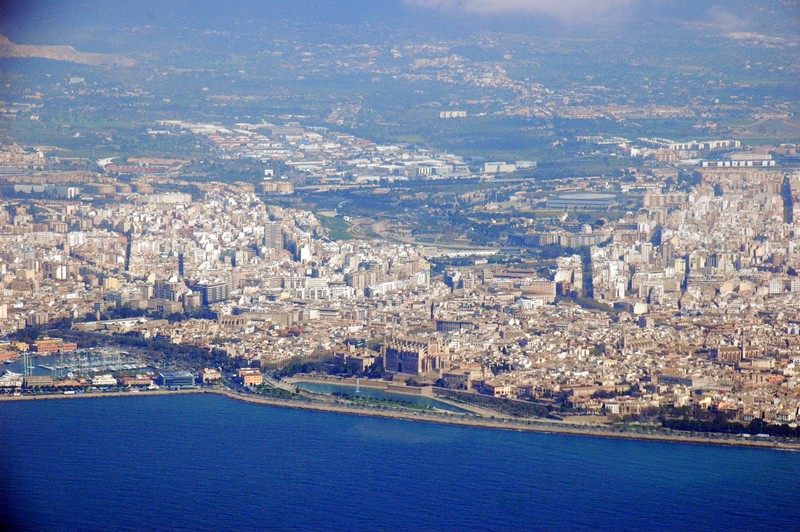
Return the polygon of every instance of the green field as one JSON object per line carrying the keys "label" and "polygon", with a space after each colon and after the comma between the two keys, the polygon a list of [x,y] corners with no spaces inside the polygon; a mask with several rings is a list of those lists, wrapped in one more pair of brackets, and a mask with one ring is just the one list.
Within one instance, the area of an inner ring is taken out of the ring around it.
{"label": "green field", "polygon": [[322,225],[329,231],[330,239],[336,241],[349,240],[354,238],[350,231],[349,232],[351,225],[344,221],[342,217],[337,215],[333,217],[321,215],[316,215]]}

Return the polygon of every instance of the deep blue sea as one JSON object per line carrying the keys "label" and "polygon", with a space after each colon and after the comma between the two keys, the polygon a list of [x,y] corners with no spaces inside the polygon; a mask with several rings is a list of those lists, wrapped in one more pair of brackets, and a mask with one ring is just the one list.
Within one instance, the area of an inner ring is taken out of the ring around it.
{"label": "deep blue sea", "polygon": [[791,530],[800,528],[800,453],[765,450],[526,433],[459,427],[286,409],[244,403],[211,394],[0,403],[0,516],[6,529],[21,530],[562,530]]}

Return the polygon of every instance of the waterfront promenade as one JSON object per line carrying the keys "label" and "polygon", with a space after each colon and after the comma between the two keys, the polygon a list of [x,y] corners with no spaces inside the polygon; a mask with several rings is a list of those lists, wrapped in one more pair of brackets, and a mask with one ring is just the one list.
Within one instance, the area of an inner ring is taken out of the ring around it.
{"label": "waterfront promenade", "polygon": [[778,441],[774,439],[760,439],[720,434],[713,435],[654,432],[650,433],[637,431],[632,427],[613,425],[583,424],[572,421],[568,423],[545,420],[521,420],[499,417],[485,417],[444,412],[425,412],[397,410],[370,406],[359,406],[336,403],[326,403],[300,399],[284,399],[235,391],[224,388],[195,388],[182,390],[156,390],[137,392],[100,392],[69,395],[57,394],[23,395],[18,396],[8,395],[0,396],[0,403],[10,401],[32,401],[70,399],[92,399],[122,397],[145,397],[169,395],[210,393],[224,396],[234,400],[273,407],[301,409],[330,413],[386,418],[390,419],[445,424],[477,428],[560,434],[577,436],[700,444],[755,447],[769,449],[800,451],[800,442]]}

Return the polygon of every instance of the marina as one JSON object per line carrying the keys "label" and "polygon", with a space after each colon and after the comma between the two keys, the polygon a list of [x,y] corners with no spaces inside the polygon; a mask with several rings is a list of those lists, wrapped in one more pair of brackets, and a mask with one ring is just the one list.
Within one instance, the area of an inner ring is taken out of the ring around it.
{"label": "marina", "polygon": [[129,352],[112,348],[86,348],[73,352],[42,355],[41,356],[25,355],[13,362],[7,364],[7,369],[12,372],[19,373],[26,376],[51,376],[55,379],[72,376],[89,376],[103,372],[115,372],[136,371],[148,368],[147,364]]}

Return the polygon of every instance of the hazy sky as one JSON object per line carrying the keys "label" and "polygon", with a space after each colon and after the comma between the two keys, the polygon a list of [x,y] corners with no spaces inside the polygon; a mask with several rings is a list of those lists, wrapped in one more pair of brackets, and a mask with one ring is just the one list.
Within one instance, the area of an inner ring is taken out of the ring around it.
{"label": "hazy sky", "polygon": [[468,13],[481,14],[536,14],[549,15],[567,21],[586,21],[598,16],[605,16],[611,13],[620,13],[624,8],[628,8],[640,0],[405,0],[409,6],[448,11],[460,11]]}
{"label": "hazy sky", "polygon": [[204,28],[235,28],[238,23],[258,21],[264,23],[266,32],[279,21],[302,22],[334,22],[350,24],[395,26],[447,32],[456,27],[467,31],[478,29],[525,31],[552,31],[562,28],[568,31],[587,31],[594,28],[614,29],[623,25],[662,20],[695,21],[737,30],[768,30],[783,25],[783,31],[796,31],[800,18],[800,1],[796,0],[102,0],[0,0],[0,31],[19,42],[29,39],[40,43],[77,33],[83,28],[101,24],[124,27],[139,25],[180,26]]}

